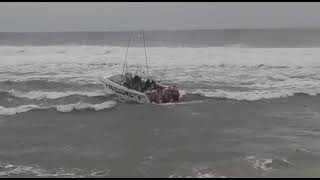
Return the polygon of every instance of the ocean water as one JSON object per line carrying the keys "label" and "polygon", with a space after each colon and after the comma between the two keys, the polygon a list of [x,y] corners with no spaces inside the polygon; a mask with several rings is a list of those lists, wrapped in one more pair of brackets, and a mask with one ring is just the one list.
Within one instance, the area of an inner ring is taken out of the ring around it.
{"label": "ocean water", "polygon": [[[165,84],[178,86],[181,91],[182,102],[177,104],[155,105],[140,105],[121,102],[104,89],[99,77],[106,77],[121,73],[129,32],[18,33],[0,33],[0,176],[7,177],[211,177],[316,177],[320,175],[316,170],[319,166],[319,125],[320,60],[320,30],[282,30],[235,30],[164,32],[146,32],[147,52],[150,75]],[[145,66],[144,50],[138,37],[134,36],[128,55],[129,69],[135,73],[137,65]]]}

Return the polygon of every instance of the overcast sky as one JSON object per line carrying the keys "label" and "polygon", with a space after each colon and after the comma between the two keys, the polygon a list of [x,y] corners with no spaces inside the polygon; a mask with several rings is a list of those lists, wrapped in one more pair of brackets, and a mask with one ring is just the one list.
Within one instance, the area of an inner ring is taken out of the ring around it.
{"label": "overcast sky", "polygon": [[120,30],[166,30],[189,29],[213,29],[236,28],[269,28],[292,27],[320,27],[320,2],[272,2],[268,3],[262,2],[201,2],[197,3],[193,2],[125,2],[94,2],[90,3],[78,2],[24,2],[0,2],[0,31],[10,32],[31,31],[97,31]]}

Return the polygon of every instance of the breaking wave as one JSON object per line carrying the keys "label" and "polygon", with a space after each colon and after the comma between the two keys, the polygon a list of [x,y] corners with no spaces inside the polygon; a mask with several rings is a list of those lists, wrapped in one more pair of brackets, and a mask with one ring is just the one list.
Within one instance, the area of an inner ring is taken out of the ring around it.
{"label": "breaking wave", "polygon": [[[226,98],[237,100],[253,100],[279,98],[293,96],[297,93],[303,93],[314,95],[320,93],[320,77],[318,72],[320,65],[318,59],[320,55],[319,47],[307,48],[262,48],[244,47],[238,44],[227,47],[203,47],[199,48],[187,47],[148,47],[148,62],[151,74],[164,82],[174,84],[180,84],[179,88],[193,94],[200,94],[206,97]],[[25,94],[14,91],[14,96],[35,99],[55,99],[73,94],[78,94],[88,96],[99,96],[102,87],[98,77],[105,76],[110,76],[121,72],[121,66],[126,48],[114,46],[78,46],[58,45],[56,46],[0,46],[0,55],[2,59],[0,67],[0,87],[2,91],[8,91],[12,89],[23,92],[29,92]],[[129,70],[136,71],[136,64],[143,63],[143,47],[131,47],[128,59]]]}
{"label": "breaking wave", "polygon": [[[69,82],[62,82],[57,79],[37,79],[39,80],[31,79],[31,80],[24,76],[18,75],[20,76],[13,76],[10,74],[11,76],[4,80],[1,80],[0,83],[1,90],[9,90],[13,89],[23,91],[31,91],[36,89],[44,91],[50,91],[54,90],[59,91],[71,91],[75,89],[90,90],[98,88],[102,87],[101,86],[100,84],[95,84],[85,83],[73,82],[67,81]],[[44,75],[40,75],[44,77],[46,76]]]}
{"label": "breaking wave", "polygon": [[247,161],[256,169],[264,171],[271,171],[275,170],[279,165],[291,166],[294,166],[295,164],[282,157],[274,156],[276,157],[270,158],[259,158],[255,156],[248,156],[244,159]]}
{"label": "breaking wave", "polygon": [[[243,100],[250,101],[254,101],[266,99],[285,98],[293,96],[301,96],[299,95],[314,96],[320,94],[320,90],[316,91],[317,90],[307,92],[299,91],[288,91],[290,90],[282,91],[261,90],[237,91],[227,91],[219,89],[197,89],[193,90],[181,90],[180,93],[181,102],[177,103],[168,103],[164,105],[186,104],[203,102],[204,98],[218,98],[234,100],[242,101]],[[106,95],[111,95],[113,94],[106,91],[87,92],[75,91],[57,92],[35,91],[25,92],[12,90],[10,91],[0,91],[0,98],[4,99],[9,98],[25,98],[31,100],[55,100],[72,96],[82,96],[90,98],[97,97],[106,97]],[[23,110],[27,109],[30,107],[23,107]]]}
{"label": "breaking wave", "polygon": [[[198,103],[199,98],[195,97],[192,101],[185,101],[183,100],[194,95],[198,95],[203,97],[216,98],[222,98],[236,100],[241,100],[254,101],[264,99],[284,98],[288,97],[301,95],[314,96],[320,94],[320,90],[316,91],[317,90],[307,92],[299,91],[288,91],[290,90],[282,91],[261,90],[241,91],[227,91],[219,89],[198,89],[194,90],[180,90],[180,98],[184,101],[180,103],[171,103],[175,104]],[[0,97],[3,98],[9,97],[22,98],[26,98],[32,100],[46,100],[44,99],[54,100],[67,97],[76,95],[80,96],[93,97],[104,97],[107,95],[111,95],[113,94],[106,91],[87,92],[75,91],[57,92],[35,91],[26,92],[18,91],[11,90],[9,91],[0,91]]]}
{"label": "breaking wave", "polygon": [[26,112],[32,110],[37,110],[50,109],[52,108],[60,112],[70,112],[74,110],[91,110],[98,111],[111,108],[115,106],[117,102],[113,101],[106,101],[106,102],[99,104],[93,104],[80,102],[75,104],[60,105],[44,106],[32,104],[27,105],[23,105],[16,107],[4,107],[0,106],[0,115],[3,115],[8,116]]}
{"label": "breaking wave", "polygon": [[98,104],[80,103],[64,105],[60,105],[56,106],[56,110],[60,112],[70,112],[74,110],[86,110],[86,109],[98,111],[105,109],[107,109],[115,106],[116,104],[116,102],[112,101],[108,101],[100,104]]}
{"label": "breaking wave", "polygon": [[197,94],[206,97],[221,98],[235,100],[257,101],[258,100],[266,99],[285,98],[293,96],[305,95],[310,96],[314,96],[320,94],[320,90],[319,92],[306,92],[300,91],[302,92],[296,91],[298,92],[282,91],[279,92],[275,91],[258,91],[260,90],[245,91],[241,92],[241,91],[230,92],[222,90],[205,90],[200,89],[190,92],[192,94]]}
{"label": "breaking wave", "polygon": [[174,103],[167,103],[161,104],[157,104],[155,105],[165,106],[180,105],[192,104],[201,103],[205,101],[199,100],[197,101],[186,101]]}
{"label": "breaking wave", "polygon": [[25,112],[32,110],[39,109],[46,109],[38,105],[29,104],[31,105],[23,105],[16,107],[4,107],[0,106],[0,115],[4,115],[8,116],[17,114]]}
{"label": "breaking wave", "polygon": [[186,166],[182,166],[175,170],[176,171],[167,178],[228,178],[208,166],[190,167],[187,164]]}
{"label": "breaking wave", "polygon": [[77,92],[73,91],[61,92],[52,92],[36,91],[26,92],[14,91],[10,91],[11,95],[12,95],[15,97],[32,99],[32,100],[51,99],[57,99],[62,98],[73,95],[79,95],[91,97],[103,96],[106,94],[103,92]]}
{"label": "breaking wave", "polygon": [[17,165],[11,164],[2,164],[4,165],[0,165],[0,177],[20,176],[22,177],[26,176],[45,177],[60,177],[73,178],[94,177],[103,177],[108,176],[111,170],[109,169],[105,169],[98,171],[85,171],[81,169],[76,168],[70,169],[65,170],[67,169],[60,168],[57,170],[53,170],[52,172],[46,169],[36,166]]}
{"label": "breaking wave", "polygon": [[249,156],[245,158],[248,162],[252,164],[255,169],[259,169],[265,171],[269,171],[274,169],[271,166],[273,162],[273,159],[269,158],[258,158],[254,156]]}

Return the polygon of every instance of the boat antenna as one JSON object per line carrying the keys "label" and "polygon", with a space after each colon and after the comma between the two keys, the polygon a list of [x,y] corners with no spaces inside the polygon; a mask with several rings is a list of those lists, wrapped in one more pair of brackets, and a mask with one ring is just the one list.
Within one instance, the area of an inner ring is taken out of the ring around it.
{"label": "boat antenna", "polygon": [[137,64],[137,68],[135,74],[136,75],[138,75],[139,67],[138,62]]}
{"label": "boat antenna", "polygon": [[123,77],[126,63],[128,52],[129,47],[131,39],[131,35],[128,42],[127,50],[126,51],[125,58],[122,71],[121,82],[123,82]]}
{"label": "boat antenna", "polygon": [[148,68],[147,55],[145,41],[144,34],[144,30],[142,30],[143,39],[144,43],[145,57],[146,61],[147,75],[148,79],[149,77],[149,72]]}

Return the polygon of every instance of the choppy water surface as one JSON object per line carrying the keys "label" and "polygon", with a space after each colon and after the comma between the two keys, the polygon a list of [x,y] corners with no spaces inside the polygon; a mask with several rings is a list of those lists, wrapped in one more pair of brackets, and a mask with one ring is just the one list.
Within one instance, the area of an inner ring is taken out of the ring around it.
{"label": "choppy water surface", "polygon": [[[43,39],[37,44],[19,43],[16,35],[14,40],[7,39],[0,45],[0,144],[0,176],[5,177],[318,177],[319,157],[319,121],[320,63],[320,46],[304,46],[300,37],[300,47],[290,42],[276,45],[268,44],[256,45],[260,40],[241,43],[240,38],[233,42],[211,45],[195,42],[196,46],[164,45],[153,45],[147,48],[149,67],[149,73],[163,83],[176,85],[182,90],[183,102],[177,104],[157,105],[139,105],[119,102],[115,97],[104,90],[99,77],[120,74],[126,48],[118,44],[114,45],[100,43],[60,43],[43,45]],[[129,68],[134,72],[138,63],[144,65],[144,49],[138,45],[129,49]],[[0,38],[11,37],[1,33]],[[181,43],[179,39],[174,43]]]}

